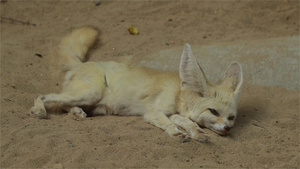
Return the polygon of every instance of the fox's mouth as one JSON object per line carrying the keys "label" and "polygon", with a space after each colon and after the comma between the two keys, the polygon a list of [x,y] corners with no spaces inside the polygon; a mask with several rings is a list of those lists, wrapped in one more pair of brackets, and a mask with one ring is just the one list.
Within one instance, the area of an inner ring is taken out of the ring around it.
{"label": "fox's mouth", "polygon": [[[223,136],[227,135],[229,132],[230,131],[223,130],[219,130],[215,129],[212,127],[207,126],[207,127],[203,125],[198,124],[199,127],[202,128],[207,128],[220,135]],[[193,121],[192,118],[191,120]]]}
{"label": "fox's mouth", "polygon": [[217,130],[213,128],[208,128],[210,129],[216,133],[222,136],[224,136],[228,134],[229,132],[230,131],[222,130]]}

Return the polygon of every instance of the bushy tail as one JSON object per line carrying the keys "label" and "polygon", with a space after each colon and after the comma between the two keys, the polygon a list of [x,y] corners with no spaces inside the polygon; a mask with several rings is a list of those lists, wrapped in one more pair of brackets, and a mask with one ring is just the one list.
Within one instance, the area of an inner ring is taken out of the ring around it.
{"label": "bushy tail", "polygon": [[59,46],[59,53],[61,56],[61,60],[62,66],[64,71],[67,71],[71,69],[75,66],[85,61],[87,52],[88,52],[89,48],[91,48],[95,42],[98,35],[98,31],[96,29],[89,27],[84,27],[73,30],[70,34],[63,38]]}

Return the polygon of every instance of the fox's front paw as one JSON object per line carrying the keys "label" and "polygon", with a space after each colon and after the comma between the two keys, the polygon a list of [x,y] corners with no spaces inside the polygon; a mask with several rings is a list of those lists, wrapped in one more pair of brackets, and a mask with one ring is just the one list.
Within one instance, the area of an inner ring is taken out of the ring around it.
{"label": "fox's front paw", "polygon": [[192,139],[194,139],[200,142],[207,142],[210,138],[210,136],[202,131],[203,130],[197,130],[196,132],[191,135]]}
{"label": "fox's front paw", "polygon": [[183,131],[178,129],[175,125],[173,125],[173,124],[169,126],[166,130],[166,131],[169,135],[171,137],[177,141],[182,142],[186,142],[190,141],[190,137],[188,133],[183,132]]}
{"label": "fox's front paw", "polygon": [[182,142],[186,142],[190,141],[190,136],[188,134],[181,131],[178,131],[176,132],[172,134],[171,133],[171,137],[177,141]]}

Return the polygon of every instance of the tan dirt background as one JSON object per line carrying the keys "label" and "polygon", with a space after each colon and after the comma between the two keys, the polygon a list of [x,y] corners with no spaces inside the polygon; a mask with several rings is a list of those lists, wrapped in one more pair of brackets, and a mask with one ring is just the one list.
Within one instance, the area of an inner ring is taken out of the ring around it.
{"label": "tan dirt background", "polygon": [[[238,110],[239,114],[236,124],[229,136],[223,137],[206,130],[211,136],[210,142],[205,144],[194,141],[186,143],[180,143],[173,140],[161,130],[143,121],[142,117],[124,117],[110,116],[89,118],[83,121],[77,121],[65,114],[52,114],[48,120],[39,120],[28,116],[28,111],[33,104],[33,99],[39,95],[60,91],[63,75],[60,73],[56,51],[59,40],[73,29],[81,26],[90,25],[99,29],[101,34],[95,49],[90,54],[90,60],[94,61],[117,60],[124,60],[127,55],[131,55],[129,62],[133,64],[143,60],[143,56],[152,55],[161,50],[181,46],[186,43],[207,45],[222,42],[231,42],[299,35],[299,2],[295,1],[213,1],[102,1],[98,7],[93,1],[18,1],[8,0],[0,3],[1,9],[1,146],[1,168],[90,168],[94,167],[121,168],[156,168],[271,168],[299,168],[299,91],[291,91],[276,87],[256,86],[245,83]],[[136,36],[130,35],[127,30],[130,24],[140,29],[140,34]],[[28,24],[24,24],[16,21],[22,21]],[[43,56],[39,58],[36,53]]]}

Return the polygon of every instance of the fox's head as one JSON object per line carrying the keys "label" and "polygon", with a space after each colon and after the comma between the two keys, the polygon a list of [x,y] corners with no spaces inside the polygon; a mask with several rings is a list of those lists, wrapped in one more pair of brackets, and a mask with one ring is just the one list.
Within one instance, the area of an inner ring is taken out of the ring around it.
{"label": "fox's head", "polygon": [[234,122],[237,116],[237,107],[238,99],[241,88],[243,81],[243,75],[242,71],[241,66],[238,62],[231,63],[226,72],[223,80],[219,84],[215,85],[209,82],[206,77],[202,69],[196,60],[189,44],[186,44],[181,58],[180,69],[179,73],[181,81],[181,90],[184,96],[187,107],[189,114],[189,118],[196,123],[201,126],[208,128],[221,135],[226,135],[234,125]]}

